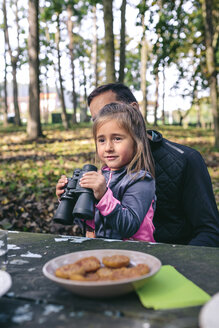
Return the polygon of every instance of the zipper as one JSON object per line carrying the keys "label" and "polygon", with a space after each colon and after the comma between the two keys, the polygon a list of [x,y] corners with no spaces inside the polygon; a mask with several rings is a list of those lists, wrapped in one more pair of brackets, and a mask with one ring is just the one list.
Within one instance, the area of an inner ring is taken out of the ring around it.
{"label": "zipper", "polygon": [[112,178],[112,171],[110,171],[109,179],[107,183],[107,189],[109,186],[110,182]]}
{"label": "zipper", "polygon": [[180,153],[183,154],[184,152],[184,151],[173,145],[168,142],[165,143],[170,147],[174,149]]}

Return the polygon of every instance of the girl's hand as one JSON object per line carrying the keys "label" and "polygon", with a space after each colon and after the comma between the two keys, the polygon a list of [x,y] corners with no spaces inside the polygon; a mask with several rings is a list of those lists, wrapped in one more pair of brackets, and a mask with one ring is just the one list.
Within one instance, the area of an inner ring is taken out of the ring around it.
{"label": "girl's hand", "polygon": [[95,232],[93,231],[86,231],[86,237],[89,238],[95,238]]}
{"label": "girl's hand", "polygon": [[62,175],[60,179],[59,179],[57,184],[56,187],[56,195],[58,198],[59,200],[61,196],[64,192],[64,188],[65,186],[68,182],[68,180],[66,176],[64,175]]}
{"label": "girl's hand", "polygon": [[80,181],[80,186],[84,188],[88,188],[92,189],[94,193],[94,197],[98,200],[100,200],[103,196],[105,193],[107,188],[106,181],[100,170],[97,172],[91,171],[84,173]]}

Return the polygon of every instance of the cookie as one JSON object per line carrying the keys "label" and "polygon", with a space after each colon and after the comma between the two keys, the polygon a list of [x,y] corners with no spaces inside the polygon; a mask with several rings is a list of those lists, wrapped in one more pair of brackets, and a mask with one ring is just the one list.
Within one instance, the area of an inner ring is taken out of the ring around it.
{"label": "cookie", "polygon": [[111,256],[107,256],[102,258],[102,261],[105,266],[111,268],[116,268],[127,267],[129,265],[130,261],[129,257],[124,255],[113,255]]}

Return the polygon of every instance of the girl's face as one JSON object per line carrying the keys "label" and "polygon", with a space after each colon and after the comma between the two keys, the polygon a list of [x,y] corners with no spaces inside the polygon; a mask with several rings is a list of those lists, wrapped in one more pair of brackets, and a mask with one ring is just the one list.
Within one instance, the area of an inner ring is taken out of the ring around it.
{"label": "girl's face", "polygon": [[119,169],[124,166],[130,163],[134,155],[134,142],[132,138],[128,132],[117,124],[116,120],[112,120],[104,123],[97,129],[96,138],[97,152],[99,157],[101,161],[105,163],[110,169],[115,170]]}

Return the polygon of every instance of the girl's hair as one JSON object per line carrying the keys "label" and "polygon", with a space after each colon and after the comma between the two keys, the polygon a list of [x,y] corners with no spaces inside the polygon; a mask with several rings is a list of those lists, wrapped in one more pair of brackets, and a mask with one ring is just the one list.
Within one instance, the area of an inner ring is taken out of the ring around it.
{"label": "girl's hair", "polygon": [[[135,108],[129,104],[121,103],[111,103],[104,106],[99,112],[96,117],[94,121],[93,128],[93,136],[96,144],[96,139],[97,131],[103,124],[111,120],[116,120],[117,123],[129,133],[133,140],[135,145],[134,154],[132,161],[128,164],[127,169],[127,173],[138,173],[142,169],[149,172],[153,177],[155,176],[154,167],[154,163],[150,148],[149,142],[147,137],[146,128],[146,124],[140,110]],[[97,143],[96,148],[97,150]]]}

